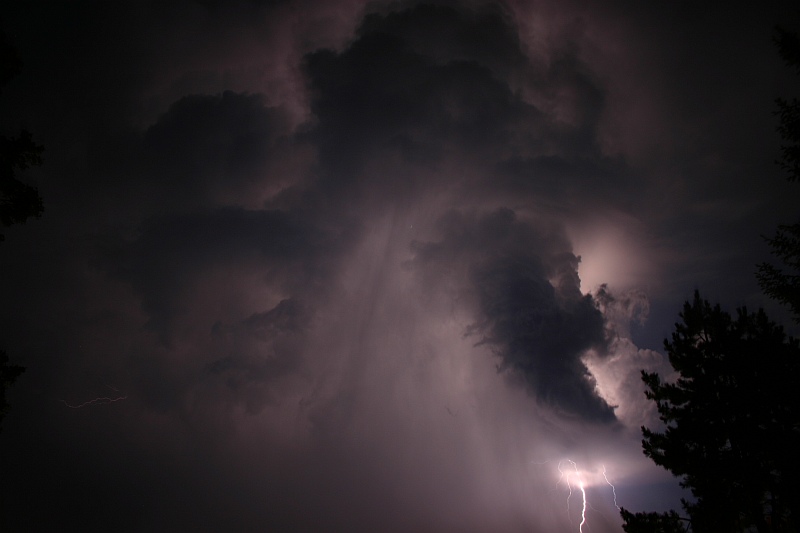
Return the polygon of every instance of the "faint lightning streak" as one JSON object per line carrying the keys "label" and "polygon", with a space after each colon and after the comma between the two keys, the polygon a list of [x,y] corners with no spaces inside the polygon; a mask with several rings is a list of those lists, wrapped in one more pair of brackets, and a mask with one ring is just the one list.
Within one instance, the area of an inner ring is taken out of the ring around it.
{"label": "faint lightning streak", "polygon": [[78,405],[71,405],[63,399],[59,400],[69,408],[76,409],[80,408],[97,403],[104,403],[102,404],[112,403],[123,400],[127,399],[127,396],[122,396],[114,398],[104,397],[99,397],[83,403]]}
{"label": "faint lightning streak", "polygon": [[604,465],[602,465],[602,473],[604,478],[606,482],[612,489],[613,496],[614,502],[615,507],[619,510],[621,510],[617,502],[617,497],[615,489],[615,486],[611,483],[607,477],[606,473],[606,469]]}
{"label": "faint lightning streak", "polygon": [[[569,504],[572,494],[572,488],[571,484],[569,480],[569,475],[567,472],[566,477],[566,484],[569,492],[567,497],[566,504],[567,516],[571,523],[571,518],[569,514]],[[565,472],[563,471],[561,466],[564,460],[558,462],[557,468],[560,474],[559,480],[557,482],[557,486],[565,477]],[[569,459],[565,460],[571,463],[575,466],[574,462]]]}

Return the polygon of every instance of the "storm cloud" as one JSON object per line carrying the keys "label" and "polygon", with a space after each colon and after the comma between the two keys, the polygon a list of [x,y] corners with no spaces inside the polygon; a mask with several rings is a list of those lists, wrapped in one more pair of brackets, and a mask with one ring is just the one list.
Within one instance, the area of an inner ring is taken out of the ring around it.
{"label": "storm cloud", "polygon": [[[607,467],[625,507],[637,510],[676,506],[678,485],[640,454],[639,425],[658,423],[639,382],[640,369],[663,372],[667,364],[658,349],[682,301],[697,284],[736,303],[756,292],[750,274],[762,251],[757,237],[792,207],[770,166],[772,90],[786,85],[768,33],[785,6],[775,5],[758,16],[732,9],[730,29],[674,8],[568,2],[187,1],[151,5],[136,1],[104,6],[43,2],[8,7],[4,24],[25,66],[0,97],[6,131],[24,124],[47,149],[45,163],[22,176],[40,188],[46,211],[42,220],[8,229],[0,251],[0,346],[28,370],[11,390],[12,411],[4,421],[0,504],[8,530],[153,531],[574,531],[579,517],[558,468],[568,458],[580,468],[593,504],[590,531],[618,531],[620,519],[601,471]],[[681,39],[711,32],[723,43],[741,38],[740,70],[707,38],[695,49]]]}
{"label": "storm cloud", "polygon": [[508,371],[525,382],[535,397],[571,416],[608,421],[614,418],[612,410],[596,393],[593,380],[580,360],[587,350],[606,352],[605,320],[592,296],[581,294],[577,270],[579,262],[563,235],[539,235],[534,223],[517,220],[515,213],[506,207],[481,216],[453,212],[445,216],[441,222],[443,237],[439,243],[415,243],[416,261],[422,268],[430,265],[440,271],[439,275],[467,281],[467,285],[459,289],[460,297],[473,292],[478,318],[468,329],[468,334],[478,336],[478,344],[490,345],[500,358],[499,370]]}

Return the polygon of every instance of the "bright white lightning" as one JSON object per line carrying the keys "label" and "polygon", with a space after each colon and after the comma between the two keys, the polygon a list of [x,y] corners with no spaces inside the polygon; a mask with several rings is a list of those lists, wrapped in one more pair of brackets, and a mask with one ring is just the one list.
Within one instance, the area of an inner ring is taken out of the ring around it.
{"label": "bright white lightning", "polygon": [[579,526],[579,532],[582,533],[583,529],[582,530],[583,526],[586,522],[586,509],[587,505],[586,494],[584,488],[583,482],[579,479],[578,484],[582,494],[582,510],[581,514],[582,520]]}
{"label": "bright white lightning", "polygon": [[[557,468],[560,474],[557,485],[564,481],[568,490],[568,494],[566,503],[567,513],[569,518],[570,501],[573,494],[573,484],[580,490],[582,500],[581,517],[581,521],[579,525],[579,533],[583,533],[583,528],[587,523],[586,511],[589,506],[585,489],[584,474],[578,468],[576,462],[570,459],[563,459],[558,462]],[[610,481],[607,475],[605,465],[602,465],[602,476],[605,481],[611,488],[614,499],[614,504],[617,509],[620,509],[617,500],[615,487]],[[569,463],[569,467],[561,466],[565,463]],[[574,476],[574,481],[569,478]],[[540,465],[545,463],[536,463]]]}
{"label": "bright white lightning", "polygon": [[[571,464],[577,479],[577,485],[580,491],[581,491],[582,499],[581,521],[579,525],[579,532],[583,533],[583,527],[586,522],[586,511],[587,503],[586,494],[583,481],[580,478],[580,474],[577,468],[577,464],[569,458],[565,460]],[[570,474],[567,474],[566,478],[566,482],[569,489],[569,494],[567,500],[567,510],[569,510],[569,501],[572,495],[572,486],[569,478]],[[559,461],[558,469],[561,474],[561,478],[564,478],[564,473],[561,469],[561,463],[564,461]]]}
{"label": "bright white lightning", "polygon": [[102,404],[111,403],[127,399],[127,396],[121,396],[113,398],[107,397],[99,397],[83,403],[78,405],[72,405],[62,399],[60,401],[70,408],[75,409],[81,408],[90,405],[97,403],[104,403]]}

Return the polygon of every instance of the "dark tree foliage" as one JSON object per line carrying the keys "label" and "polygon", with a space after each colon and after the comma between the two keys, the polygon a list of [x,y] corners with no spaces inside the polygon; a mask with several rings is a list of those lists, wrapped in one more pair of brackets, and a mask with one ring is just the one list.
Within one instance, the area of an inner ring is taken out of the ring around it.
{"label": "dark tree foliage", "polygon": [[12,79],[21,72],[22,64],[13,46],[7,40],[4,32],[0,31],[0,90]]}
{"label": "dark tree foliage", "polygon": [[[43,211],[42,200],[36,188],[19,181],[16,176],[16,171],[23,171],[33,165],[40,165],[43,147],[35,143],[30,132],[22,129],[17,137],[0,136],[0,228],[9,226],[16,223],[23,223],[30,217],[40,217]],[[0,90],[12,79],[20,73],[22,64],[14,48],[8,42],[4,33],[0,29]],[[0,350],[0,431],[2,421],[10,407],[6,400],[6,391],[25,369],[20,366],[11,364],[5,351]],[[0,232],[0,241],[4,241],[4,235]]]}
{"label": "dark tree foliage", "polygon": [[774,237],[766,239],[771,248],[771,253],[783,263],[781,269],[767,262],[759,265],[756,275],[760,286],[766,295],[788,306],[792,312],[795,321],[800,323],[800,223],[791,225],[780,225]]}
{"label": "dark tree foliage", "polygon": [[19,375],[25,370],[24,367],[10,364],[8,357],[4,351],[0,350],[0,432],[2,429],[2,421],[10,407],[6,399],[6,391],[14,382]]}
{"label": "dark tree foliage", "polygon": [[[702,299],[696,292],[693,301],[685,304],[671,341],[664,341],[671,365],[679,376],[675,382],[664,382],[657,373],[642,372],[647,398],[654,401],[665,428],[663,433],[642,427],[644,454],[680,478],[682,486],[691,490],[695,501],[682,501],[694,532],[726,532],[755,530],[759,532],[799,531],[800,525],[800,462],[796,459],[800,444],[800,398],[795,387],[800,374],[800,345],[797,340],[787,337],[782,327],[769,320],[763,310],[753,313],[740,308],[735,317]],[[630,532],[648,520],[657,518],[622,513]],[[655,531],[673,531],[670,520],[664,517],[666,527]]]}
{"label": "dark tree foliage", "polygon": [[[14,224],[23,223],[30,217],[39,218],[43,211],[42,200],[36,188],[17,179],[16,173],[32,166],[41,164],[41,154],[44,148],[33,141],[31,133],[23,129],[16,137],[0,136],[0,227],[7,227]],[[0,89],[21,71],[21,63],[13,47],[7,42],[4,34],[0,31]],[[5,238],[0,232],[0,242]]]}
{"label": "dark tree foliage", "polygon": [[[793,98],[789,101],[779,97],[776,101],[778,108],[776,113],[779,118],[779,125],[777,129],[784,142],[781,147],[781,157],[777,163],[787,172],[789,181],[798,181],[800,177],[800,102],[797,98]],[[794,68],[796,74],[800,74],[800,38],[797,33],[789,32],[779,27],[776,31],[775,41],[781,57],[788,66]]]}
{"label": "dark tree foliage", "polygon": [[[8,227],[13,224],[23,223],[30,217],[39,218],[43,211],[43,203],[37,189],[18,180],[15,175],[15,170],[24,170],[30,166],[40,164],[43,148],[34,142],[30,133],[23,129],[17,137],[8,138],[0,135],[0,226]],[[0,242],[5,238],[0,232]]]}
{"label": "dark tree foliage", "polygon": [[677,512],[671,511],[664,513],[648,512],[636,513],[632,513],[622,508],[621,513],[624,521],[623,530],[627,533],[685,533],[690,530],[687,520],[679,516]]}
{"label": "dark tree foliage", "polygon": [[[782,263],[782,267],[777,267],[771,264],[765,263],[758,266],[757,277],[762,290],[770,297],[790,307],[796,321],[800,322],[800,223],[788,225],[780,225],[774,237],[766,239],[772,250],[772,254]],[[793,98],[789,100],[778,98],[776,102],[778,108],[776,114],[779,118],[778,131],[782,137],[781,156],[777,162],[780,167],[787,172],[787,180],[792,181],[800,181],[800,100]],[[782,58],[788,66],[793,67],[796,73],[800,75],[800,38],[796,34],[777,27],[775,41]]]}

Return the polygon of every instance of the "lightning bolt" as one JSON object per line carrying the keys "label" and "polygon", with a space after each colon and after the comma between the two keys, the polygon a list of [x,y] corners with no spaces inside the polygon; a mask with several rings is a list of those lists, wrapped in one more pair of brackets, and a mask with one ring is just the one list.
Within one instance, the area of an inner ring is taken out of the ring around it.
{"label": "lightning bolt", "polygon": [[[577,468],[577,464],[570,459],[559,461],[558,468],[561,475],[559,481],[564,478],[565,473],[561,468],[562,463],[566,461],[571,465],[577,480],[577,484],[582,496],[582,500],[581,521],[579,525],[579,533],[583,533],[583,527],[586,522],[586,513],[587,503],[586,494],[583,481],[580,478],[580,474]],[[572,484],[570,481],[570,477],[571,473],[566,473],[566,481],[569,492],[567,499],[567,510],[569,513],[569,502],[572,495]]]}
{"label": "lightning bolt", "polygon": [[103,404],[112,403],[123,400],[127,399],[127,396],[122,396],[113,398],[107,397],[99,397],[86,402],[82,403],[78,405],[71,405],[66,401],[62,399],[60,401],[70,408],[75,409],[82,408],[94,404]]}
{"label": "lightning bolt", "polygon": [[[579,470],[576,462],[568,458],[559,460],[557,465],[557,469],[560,474],[556,486],[564,482],[567,488],[568,492],[566,503],[566,507],[568,519],[572,522],[570,515],[570,500],[572,499],[573,493],[579,490],[581,495],[581,520],[579,526],[579,533],[583,533],[583,529],[587,524],[587,518],[586,514],[587,508],[591,506],[588,501],[586,491],[586,484],[583,478],[585,473],[583,473]],[[611,487],[615,507],[619,509],[615,487],[608,478],[605,464],[602,465],[602,475],[606,484]],[[544,464],[550,461],[534,462],[536,464]],[[574,486],[577,490],[572,490]]]}
{"label": "lightning bolt", "polygon": [[604,465],[602,465],[602,473],[605,480],[607,484],[611,487],[615,506],[618,510],[621,510],[617,502],[617,498],[616,491],[614,486],[609,480],[606,474],[606,469]]}
{"label": "lightning bolt", "polygon": [[[565,474],[562,470],[561,466],[564,461],[562,460],[558,462],[557,468],[560,475],[558,480],[555,485],[558,486],[564,478]],[[567,476],[567,485],[569,492],[566,503],[567,511],[568,519],[569,517],[569,503],[572,492],[571,491],[571,485],[570,485]]]}
{"label": "lightning bolt", "polygon": [[[578,466],[571,458],[566,460],[572,465],[572,469],[575,470],[575,475],[578,479],[578,487],[581,492],[581,498],[583,501],[583,506],[581,509],[581,522],[578,526],[578,532],[583,533],[583,526],[586,522],[586,491],[583,487],[583,481],[580,472],[578,472]],[[567,496],[567,509],[569,509],[569,499],[572,494],[572,488],[570,485],[569,496]],[[569,476],[567,476],[567,484],[569,487]],[[559,472],[561,469],[559,463]]]}

